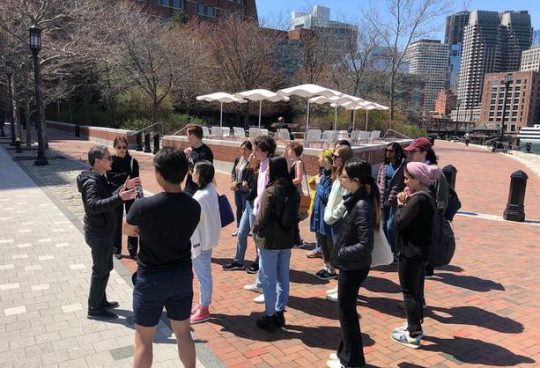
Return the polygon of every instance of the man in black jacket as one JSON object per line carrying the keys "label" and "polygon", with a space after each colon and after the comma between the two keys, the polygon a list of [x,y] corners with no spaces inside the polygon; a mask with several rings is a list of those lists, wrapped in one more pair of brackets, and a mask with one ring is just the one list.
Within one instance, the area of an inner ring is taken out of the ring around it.
{"label": "man in black jacket", "polygon": [[117,224],[116,208],[126,201],[134,199],[136,195],[136,186],[141,184],[139,178],[132,179],[128,177],[125,183],[114,192],[105,175],[111,168],[111,156],[106,146],[96,145],[91,148],[88,153],[88,160],[92,169],[81,173],[77,179],[78,188],[81,193],[85,211],[84,224],[85,240],[91,249],[93,263],[88,304],[88,318],[99,319],[113,319],[119,317],[114,313],[106,309],[118,307],[118,303],[107,301],[105,292],[110,272],[113,268],[112,253],[114,234]]}

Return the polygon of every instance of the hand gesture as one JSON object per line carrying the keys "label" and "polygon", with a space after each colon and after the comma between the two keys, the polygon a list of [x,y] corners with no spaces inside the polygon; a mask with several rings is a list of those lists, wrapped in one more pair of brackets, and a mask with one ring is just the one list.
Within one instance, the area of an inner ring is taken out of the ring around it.
{"label": "hand gesture", "polygon": [[139,186],[141,185],[141,181],[139,177],[138,177],[131,179],[130,180],[130,176],[128,176],[126,181],[127,183],[127,189],[131,189],[137,186]]}
{"label": "hand gesture", "polygon": [[124,202],[135,199],[136,195],[136,188],[134,187],[130,189],[128,189],[128,182],[130,181],[129,177],[128,177],[120,190],[119,195],[122,200]]}
{"label": "hand gesture", "polygon": [[188,159],[191,157],[192,153],[192,148],[190,147],[188,147],[184,149],[184,153]]}
{"label": "hand gesture", "polygon": [[399,192],[397,196],[398,205],[403,205],[408,201],[409,197],[409,195],[405,192]]}
{"label": "hand gesture", "polygon": [[236,191],[238,190],[237,183],[231,183],[230,190],[232,191]]}

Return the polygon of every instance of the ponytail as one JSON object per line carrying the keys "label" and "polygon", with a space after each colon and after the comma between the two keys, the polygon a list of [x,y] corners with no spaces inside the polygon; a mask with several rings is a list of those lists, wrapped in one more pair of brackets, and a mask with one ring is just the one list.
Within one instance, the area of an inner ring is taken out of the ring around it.
{"label": "ponytail", "polygon": [[370,176],[369,182],[366,184],[370,186],[368,191],[374,208],[374,229],[377,230],[380,228],[381,220],[380,196],[380,194],[378,187],[374,178]]}

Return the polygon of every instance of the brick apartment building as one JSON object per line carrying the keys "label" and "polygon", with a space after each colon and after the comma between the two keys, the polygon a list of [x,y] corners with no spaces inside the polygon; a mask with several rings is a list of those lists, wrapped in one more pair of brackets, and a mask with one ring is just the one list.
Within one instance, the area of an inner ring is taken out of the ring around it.
{"label": "brick apartment building", "polygon": [[435,103],[435,111],[437,116],[442,117],[446,117],[450,115],[451,110],[455,108],[456,104],[456,97],[454,93],[449,89],[443,90],[438,93]]}
{"label": "brick apartment building", "polygon": [[[480,123],[489,123],[502,124],[504,106],[506,103],[506,110],[504,118],[505,133],[515,134],[519,131],[520,127],[529,126],[535,123],[540,123],[540,72],[530,71],[519,71],[521,72],[501,73],[492,73],[485,76],[481,108]],[[508,89],[506,101],[504,101],[505,91],[505,78],[508,76],[512,78]]]}
{"label": "brick apartment building", "polygon": [[181,11],[189,17],[196,16],[208,20],[218,19],[230,15],[238,15],[244,18],[258,19],[255,0],[164,0],[131,0],[144,6],[148,12],[164,17],[169,17],[173,15],[175,11]]}

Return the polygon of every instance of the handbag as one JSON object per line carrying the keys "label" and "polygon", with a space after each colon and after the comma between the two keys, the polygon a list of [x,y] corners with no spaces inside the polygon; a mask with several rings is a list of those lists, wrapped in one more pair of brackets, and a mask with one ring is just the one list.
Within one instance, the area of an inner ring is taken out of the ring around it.
{"label": "handbag", "polygon": [[231,206],[229,202],[227,197],[224,195],[218,195],[219,213],[220,211],[221,226],[222,228],[230,224],[235,221],[235,217]]}
{"label": "handbag", "polygon": [[380,229],[374,231],[374,244],[372,254],[371,268],[372,267],[384,265],[388,265],[392,263],[394,259],[394,256],[391,249],[384,232]]}
{"label": "handbag", "polygon": [[302,221],[309,217],[310,209],[312,201],[312,197],[311,197],[309,185],[307,181],[307,176],[305,173],[304,176],[306,183],[306,185],[308,192],[307,196],[303,191],[300,195],[299,216],[299,220]]}

